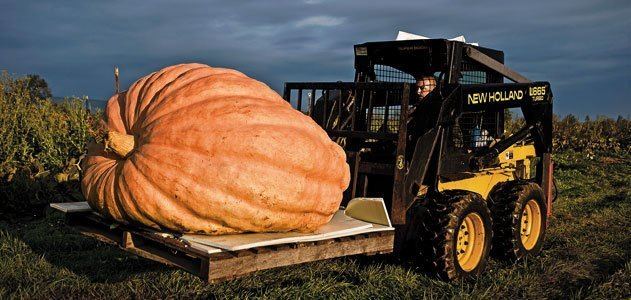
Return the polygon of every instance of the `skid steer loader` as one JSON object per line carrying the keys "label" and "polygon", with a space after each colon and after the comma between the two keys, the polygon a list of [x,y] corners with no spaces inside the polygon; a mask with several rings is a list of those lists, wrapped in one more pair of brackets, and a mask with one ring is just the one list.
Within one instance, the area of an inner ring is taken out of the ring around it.
{"label": "skid steer loader", "polygon": [[[327,131],[330,137],[345,149],[351,170],[351,185],[345,193],[343,204],[356,197],[384,197],[396,228],[394,250],[399,255],[411,255],[417,263],[443,279],[460,279],[481,274],[490,254],[502,259],[519,260],[535,254],[541,250],[552,205],[552,93],[549,82],[533,82],[504,65],[504,55],[502,51],[442,39],[372,42],[355,45],[355,82],[291,82],[285,84],[284,98],[297,108],[310,116]],[[525,120],[524,127],[513,132],[505,132],[505,117],[509,108],[520,108]],[[436,86],[426,97],[421,97],[415,82],[424,77],[435,77]]]}

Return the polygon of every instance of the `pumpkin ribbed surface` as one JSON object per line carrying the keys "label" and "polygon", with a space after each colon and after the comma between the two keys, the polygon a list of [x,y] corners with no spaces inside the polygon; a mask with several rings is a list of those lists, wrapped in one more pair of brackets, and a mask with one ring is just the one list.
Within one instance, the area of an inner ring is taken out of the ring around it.
{"label": "pumpkin ribbed surface", "polygon": [[138,80],[127,91],[114,95],[108,102],[104,116],[110,145],[124,150],[105,151],[103,145],[92,145],[83,163],[82,191],[91,207],[100,213],[118,221],[181,232],[224,234],[245,232],[312,231],[329,221],[338,208],[350,177],[344,151],[327,136],[326,132],[307,116],[294,109],[268,86],[237,71],[198,64],[181,64],[160,70]]}

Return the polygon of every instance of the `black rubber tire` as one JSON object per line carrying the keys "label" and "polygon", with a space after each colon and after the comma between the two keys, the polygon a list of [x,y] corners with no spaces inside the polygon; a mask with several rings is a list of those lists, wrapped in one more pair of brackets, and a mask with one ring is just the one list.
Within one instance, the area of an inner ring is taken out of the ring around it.
{"label": "black rubber tire", "polygon": [[[415,256],[415,262],[432,274],[443,280],[457,280],[469,278],[481,274],[486,266],[490,250],[493,233],[491,214],[484,200],[479,194],[467,191],[457,190],[449,190],[429,198],[426,205],[415,209],[414,216],[416,225],[412,234],[416,236],[414,243]],[[460,265],[457,259],[457,251],[456,247],[459,227],[465,216],[473,212],[477,213],[481,218],[485,230],[484,245],[479,263],[471,271],[465,271]]]}
{"label": "black rubber tire", "polygon": [[[515,181],[499,183],[491,192],[488,202],[494,221],[494,234],[492,256],[500,259],[516,261],[538,254],[541,250],[545,237],[547,222],[547,203],[545,194],[539,185],[531,182]],[[541,215],[541,229],[540,234],[533,248],[527,250],[521,240],[521,222],[522,214],[526,204],[530,199],[534,199],[539,206]]]}

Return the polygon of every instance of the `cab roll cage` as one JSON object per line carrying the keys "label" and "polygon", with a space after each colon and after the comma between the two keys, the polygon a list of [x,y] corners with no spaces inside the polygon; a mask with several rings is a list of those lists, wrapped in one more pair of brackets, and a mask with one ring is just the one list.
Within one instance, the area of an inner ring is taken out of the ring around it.
{"label": "cab roll cage", "polygon": [[[345,193],[344,202],[352,198],[386,190],[392,191],[382,195],[389,202],[393,224],[405,225],[407,211],[417,199],[418,189],[425,188],[432,192],[437,191],[439,177],[456,172],[474,171],[492,165],[499,154],[516,143],[529,139],[533,141],[539,160],[534,180],[541,185],[550,202],[552,190],[552,95],[549,82],[533,82],[503,64],[503,52],[442,39],[366,43],[355,45],[355,82],[302,82],[286,83],[283,95],[286,100],[311,117],[326,130],[330,137],[345,148],[351,169],[351,188]],[[453,140],[465,115],[494,113],[497,119],[497,136],[502,134],[504,110],[508,108],[521,108],[526,125],[510,136],[499,138],[493,146],[470,150],[467,154],[453,147]],[[415,92],[413,76],[429,73],[439,72],[444,79],[429,96],[420,101]],[[474,84],[464,83],[463,76],[483,78]],[[516,83],[502,83],[504,77]],[[378,182],[368,185],[369,178]],[[377,70],[378,65],[386,70]]]}

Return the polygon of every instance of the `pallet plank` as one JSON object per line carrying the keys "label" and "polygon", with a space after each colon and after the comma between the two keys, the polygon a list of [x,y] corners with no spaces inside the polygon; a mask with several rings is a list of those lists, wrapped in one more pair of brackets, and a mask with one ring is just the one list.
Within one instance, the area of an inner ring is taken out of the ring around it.
{"label": "pallet plank", "polygon": [[189,242],[181,240],[170,235],[163,236],[154,232],[148,231],[122,224],[112,223],[93,213],[74,213],[66,215],[67,224],[83,234],[108,243],[114,244],[126,251],[151,260],[180,268],[209,282],[216,282],[243,276],[256,271],[326,259],[344,256],[363,254],[371,255],[393,252],[394,231],[387,231],[358,234],[354,236],[333,238],[325,240],[256,247],[251,249],[235,251],[224,251],[217,253],[211,253],[205,248],[196,248]]}
{"label": "pallet plank", "polygon": [[278,250],[254,255],[237,257],[216,261],[211,260],[209,265],[208,278],[208,282],[215,282],[248,274],[256,271],[320,260],[344,256],[375,252],[391,252],[394,239],[394,235],[390,234],[368,239],[349,240],[326,244],[318,244],[308,247],[293,248]]}
{"label": "pallet plank", "polygon": [[161,244],[145,240],[140,236],[130,233],[131,239],[132,241],[129,246],[123,249],[127,251],[143,257],[169,265],[178,267],[199,277],[202,273],[201,268],[203,258],[200,258],[188,255],[183,252],[178,252],[168,248],[161,247]]}
{"label": "pallet plank", "polygon": [[64,213],[75,213],[88,212],[92,211],[91,207],[89,206],[87,202],[69,202],[65,203],[51,203],[50,206],[52,208],[60,211]]}

